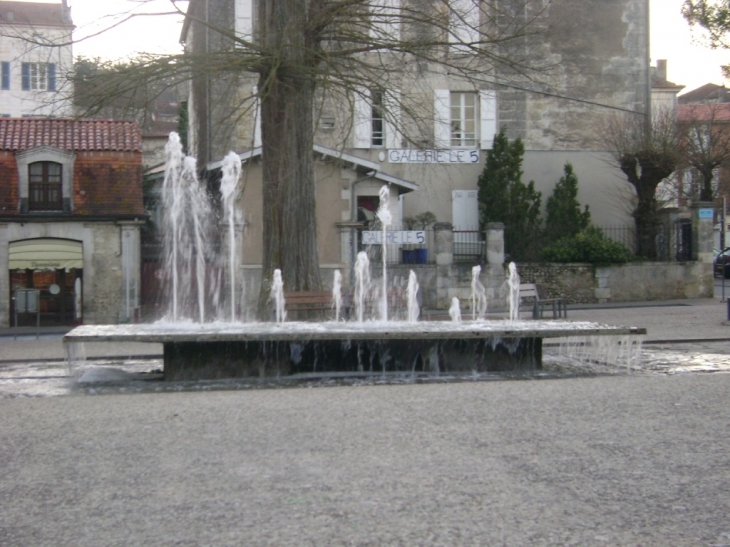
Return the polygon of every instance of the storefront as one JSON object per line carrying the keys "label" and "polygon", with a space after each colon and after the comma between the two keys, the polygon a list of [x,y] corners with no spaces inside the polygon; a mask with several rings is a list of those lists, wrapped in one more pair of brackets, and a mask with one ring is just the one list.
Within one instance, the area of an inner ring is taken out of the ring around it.
{"label": "storefront", "polygon": [[[9,242],[9,263],[11,318],[15,313],[13,296],[18,289],[35,289],[39,291],[41,325],[73,325],[81,322],[82,316],[83,250],[82,242],[67,239],[39,238]],[[35,324],[35,318],[21,313],[18,317],[18,325]]]}

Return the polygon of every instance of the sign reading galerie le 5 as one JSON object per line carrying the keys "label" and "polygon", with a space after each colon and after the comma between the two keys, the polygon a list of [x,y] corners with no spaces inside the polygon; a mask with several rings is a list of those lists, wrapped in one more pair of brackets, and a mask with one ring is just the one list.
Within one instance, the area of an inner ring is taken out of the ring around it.
{"label": "sign reading galerie le 5", "polygon": [[[386,231],[386,244],[423,244],[426,242],[425,231]],[[382,244],[383,235],[383,231],[362,231],[362,244],[367,245],[378,245]]]}
{"label": "sign reading galerie le 5", "polygon": [[387,151],[389,163],[425,163],[448,164],[474,164],[479,162],[480,158],[480,150],[468,150],[464,149],[442,150],[395,149],[391,149]]}

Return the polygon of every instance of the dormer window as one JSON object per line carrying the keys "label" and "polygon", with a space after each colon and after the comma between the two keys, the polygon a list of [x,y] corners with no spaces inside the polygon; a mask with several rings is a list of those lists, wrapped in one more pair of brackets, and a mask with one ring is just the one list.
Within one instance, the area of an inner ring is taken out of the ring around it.
{"label": "dormer window", "polygon": [[73,187],[73,168],[75,160],[75,152],[44,146],[21,151],[16,154],[19,184],[19,210],[21,214],[34,213],[71,213],[73,209],[72,191]]}
{"label": "dormer window", "polygon": [[63,211],[62,188],[62,165],[59,163],[46,161],[32,163],[28,166],[29,198],[28,207],[29,211]]}

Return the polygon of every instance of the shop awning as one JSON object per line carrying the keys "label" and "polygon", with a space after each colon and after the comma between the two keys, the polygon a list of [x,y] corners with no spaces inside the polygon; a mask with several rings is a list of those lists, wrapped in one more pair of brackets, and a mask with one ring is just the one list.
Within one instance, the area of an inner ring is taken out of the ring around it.
{"label": "shop awning", "polygon": [[41,269],[60,269],[83,268],[83,251],[81,242],[62,239],[33,239],[11,242],[9,246],[9,270],[26,269],[36,270]]}

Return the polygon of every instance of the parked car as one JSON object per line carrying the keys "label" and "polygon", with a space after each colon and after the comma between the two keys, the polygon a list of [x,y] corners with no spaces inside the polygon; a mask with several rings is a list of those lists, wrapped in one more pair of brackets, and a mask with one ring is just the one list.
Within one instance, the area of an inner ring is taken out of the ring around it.
{"label": "parked car", "polygon": [[716,255],[714,261],[714,267],[713,269],[715,277],[721,277],[730,278],[730,247],[728,247]]}

